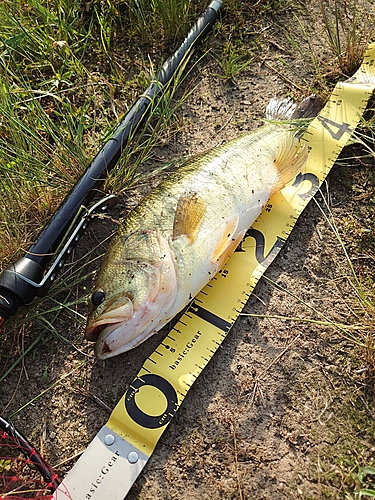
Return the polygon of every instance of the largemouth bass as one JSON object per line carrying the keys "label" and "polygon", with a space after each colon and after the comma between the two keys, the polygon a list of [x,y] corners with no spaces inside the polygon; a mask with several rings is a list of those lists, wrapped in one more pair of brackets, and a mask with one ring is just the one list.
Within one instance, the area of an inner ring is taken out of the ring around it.
{"label": "largemouth bass", "polygon": [[272,194],[281,189],[299,173],[307,158],[308,152],[306,145],[300,141],[296,127],[281,121],[316,115],[317,99],[309,98],[297,106],[289,99],[281,100],[273,98],[266,109],[266,120],[277,120],[221,145],[210,151],[192,158],[154,189],[128,216],[111,243],[105,255],[95,289],[91,297],[91,308],[88,319],[86,339],[96,341],[95,352],[97,357],[103,359],[125,352],[137,346],[159,330],[181,311],[221,268],[240,242],[248,229],[259,215]]}

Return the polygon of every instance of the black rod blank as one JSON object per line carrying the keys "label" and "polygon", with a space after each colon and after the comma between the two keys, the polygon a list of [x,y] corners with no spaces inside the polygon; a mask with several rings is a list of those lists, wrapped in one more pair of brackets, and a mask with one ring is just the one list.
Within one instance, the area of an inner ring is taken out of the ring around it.
{"label": "black rod blank", "polygon": [[27,305],[36,297],[38,289],[32,283],[39,283],[47,267],[82,205],[86,206],[92,199],[109,173],[117,163],[123,151],[126,144],[148,112],[155,97],[163,91],[163,87],[170,81],[179,65],[187,53],[199,40],[203,38],[212,27],[216,21],[222,0],[213,0],[191,29],[183,42],[173,55],[165,61],[156,78],[132,107],[123,120],[119,123],[110,139],[107,141],[70,192],[24,256],[11,265],[0,274],[0,326],[11,316],[15,314],[20,305]]}

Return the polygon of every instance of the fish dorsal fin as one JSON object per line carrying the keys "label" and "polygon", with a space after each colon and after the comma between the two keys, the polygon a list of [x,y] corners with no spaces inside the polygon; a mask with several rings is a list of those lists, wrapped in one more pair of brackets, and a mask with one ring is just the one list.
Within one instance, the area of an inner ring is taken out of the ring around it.
{"label": "fish dorsal fin", "polygon": [[176,209],[173,226],[173,237],[174,239],[182,235],[186,235],[192,244],[195,240],[196,234],[200,227],[201,223],[206,211],[206,203],[194,192],[186,193],[179,198]]}
{"label": "fish dorsal fin", "polygon": [[277,172],[277,178],[273,189],[273,193],[278,191],[281,189],[293,179],[294,179],[301,170],[307,160],[308,154],[308,148],[306,144],[291,134],[281,144],[277,146],[276,156],[274,162]]}
{"label": "fish dorsal fin", "polygon": [[266,109],[265,116],[266,120],[281,120],[281,121],[315,117],[323,107],[323,103],[321,99],[314,94],[313,94],[303,99],[301,103],[297,104],[289,97],[283,98],[273,97],[269,102]]}
{"label": "fish dorsal fin", "polygon": [[265,116],[266,120],[290,120],[293,116],[296,110],[297,106],[291,98],[281,98],[273,97],[269,102],[266,109]]}

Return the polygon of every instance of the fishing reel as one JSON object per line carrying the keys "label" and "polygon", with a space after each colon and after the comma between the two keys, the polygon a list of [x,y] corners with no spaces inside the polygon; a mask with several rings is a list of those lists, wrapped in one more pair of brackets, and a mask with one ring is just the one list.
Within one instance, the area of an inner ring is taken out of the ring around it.
{"label": "fishing reel", "polygon": [[95,204],[89,210],[85,209],[83,214],[70,232],[70,234],[66,241],[58,252],[56,257],[46,273],[45,269],[46,255],[41,255],[33,253],[31,249],[23,256],[9,266],[0,276],[0,329],[6,320],[11,316],[15,314],[20,306],[29,304],[36,296],[43,297],[47,294],[50,288],[63,268],[66,261],[72,253],[76,245],[92,220],[97,216],[106,212],[114,207],[118,202],[118,198],[113,195],[109,195]]}

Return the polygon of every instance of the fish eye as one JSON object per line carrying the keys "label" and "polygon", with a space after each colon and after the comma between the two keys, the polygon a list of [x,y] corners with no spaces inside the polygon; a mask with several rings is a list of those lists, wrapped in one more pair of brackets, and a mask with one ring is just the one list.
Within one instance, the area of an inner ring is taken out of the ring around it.
{"label": "fish eye", "polygon": [[105,292],[101,289],[99,289],[92,294],[91,299],[92,304],[97,307],[98,306],[104,301],[105,297]]}

